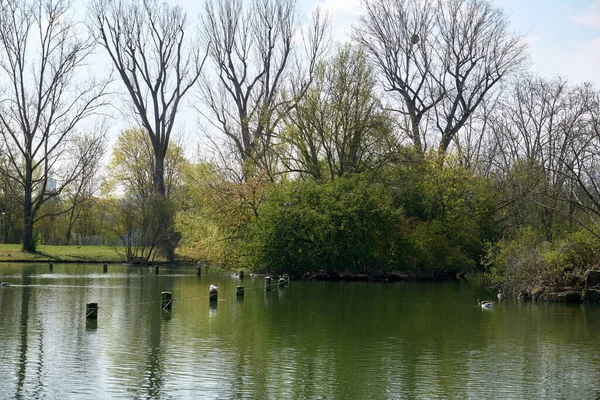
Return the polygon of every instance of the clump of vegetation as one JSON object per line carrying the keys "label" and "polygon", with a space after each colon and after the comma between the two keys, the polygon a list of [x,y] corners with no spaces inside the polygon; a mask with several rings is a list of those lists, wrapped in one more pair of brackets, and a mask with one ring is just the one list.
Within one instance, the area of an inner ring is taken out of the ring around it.
{"label": "clump of vegetation", "polygon": [[548,287],[555,291],[567,287],[579,289],[583,288],[586,270],[596,267],[600,256],[600,247],[596,237],[587,231],[579,231],[568,235],[563,239],[552,241],[545,240],[541,235],[530,228],[524,228],[514,239],[504,238],[490,248],[486,257],[486,263],[489,268],[487,274],[492,284],[504,287],[515,292],[526,291],[536,287]]}
{"label": "clump of vegetation", "polygon": [[462,239],[452,238],[446,222],[434,218],[427,221],[407,216],[402,206],[396,203],[382,184],[369,182],[366,177],[358,175],[325,182],[293,182],[272,187],[266,194],[266,198],[256,219],[248,225],[244,245],[246,261],[253,267],[273,272],[285,272],[297,274],[319,271],[331,273],[380,273],[392,271],[399,271],[432,276],[451,276],[474,268],[478,258],[472,258],[467,245],[463,248],[455,244]]}

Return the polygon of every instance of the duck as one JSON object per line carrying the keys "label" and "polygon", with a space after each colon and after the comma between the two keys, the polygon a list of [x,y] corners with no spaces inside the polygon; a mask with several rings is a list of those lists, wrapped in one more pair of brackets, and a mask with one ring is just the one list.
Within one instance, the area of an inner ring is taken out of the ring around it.
{"label": "duck", "polygon": [[500,301],[504,299],[504,295],[501,289],[499,289],[498,292],[497,297],[499,301],[500,299]]}
{"label": "duck", "polygon": [[478,306],[479,306],[483,309],[489,309],[493,307],[494,303],[491,301],[482,301],[479,299],[477,300]]}
{"label": "duck", "polygon": [[9,282],[4,281],[6,282],[1,282],[0,285],[0,287],[7,287],[11,285],[11,283]]}
{"label": "duck", "polygon": [[212,295],[212,293],[217,293],[218,289],[218,287],[211,284],[209,290],[209,291]]}

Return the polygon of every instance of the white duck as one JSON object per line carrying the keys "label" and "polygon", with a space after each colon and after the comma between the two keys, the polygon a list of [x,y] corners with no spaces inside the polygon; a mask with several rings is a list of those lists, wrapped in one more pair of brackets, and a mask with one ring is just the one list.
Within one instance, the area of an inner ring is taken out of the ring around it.
{"label": "white duck", "polygon": [[212,293],[217,293],[218,289],[219,288],[211,284],[209,290],[209,291],[212,295]]}
{"label": "white duck", "polygon": [[483,309],[489,309],[493,307],[494,303],[491,301],[482,301],[479,299],[477,300],[478,306],[479,306]]}
{"label": "white duck", "polygon": [[504,299],[504,295],[501,289],[499,289],[498,292],[497,296],[499,301],[503,300]]}

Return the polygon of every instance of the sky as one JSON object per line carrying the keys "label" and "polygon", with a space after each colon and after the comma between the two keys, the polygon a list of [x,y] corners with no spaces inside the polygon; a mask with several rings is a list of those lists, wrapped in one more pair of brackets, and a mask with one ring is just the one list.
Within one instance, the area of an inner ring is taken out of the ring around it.
{"label": "sky", "polygon": [[[494,4],[506,13],[513,31],[524,36],[529,48],[531,70],[547,78],[559,76],[566,77],[573,85],[588,81],[595,83],[596,88],[600,88],[600,0],[493,0]],[[348,37],[352,24],[356,24],[361,11],[361,0],[299,0],[300,7],[305,14],[318,4],[330,11],[334,36],[341,41]]]}

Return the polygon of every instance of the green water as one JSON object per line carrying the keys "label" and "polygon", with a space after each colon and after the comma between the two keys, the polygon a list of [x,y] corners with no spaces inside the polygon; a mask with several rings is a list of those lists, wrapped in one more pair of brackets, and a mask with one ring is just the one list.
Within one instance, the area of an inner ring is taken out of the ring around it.
{"label": "green water", "polygon": [[[0,289],[0,398],[33,399],[142,398],[203,399],[428,399],[543,398],[592,399],[600,397],[600,307],[590,306],[523,303],[508,298],[490,310],[478,310],[475,300],[492,296],[481,282],[465,281],[442,283],[338,283],[294,281],[287,287],[265,292],[263,277],[248,277],[241,283],[235,275],[205,273],[198,279],[194,268],[161,269],[158,276],[149,268],[112,266],[105,275],[99,265],[55,265],[51,274],[47,265],[0,265],[0,280],[13,282],[12,286]],[[97,323],[85,321],[85,303],[98,301],[100,309]],[[176,299],[170,312],[160,309],[160,292],[170,290]],[[210,283],[219,286],[219,301],[210,303],[207,297]],[[243,299],[236,298],[235,287],[241,284],[247,288]]]}

